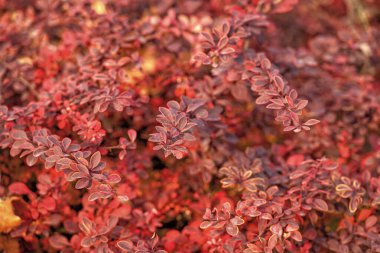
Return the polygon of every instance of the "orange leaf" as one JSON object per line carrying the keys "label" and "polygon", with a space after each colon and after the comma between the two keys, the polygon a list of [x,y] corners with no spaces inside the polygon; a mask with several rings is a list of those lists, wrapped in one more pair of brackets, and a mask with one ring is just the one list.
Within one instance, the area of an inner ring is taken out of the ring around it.
{"label": "orange leaf", "polygon": [[11,203],[13,199],[12,198],[8,198],[4,200],[0,199],[0,214],[1,212],[0,221],[0,233],[8,233],[14,228],[21,224],[21,218],[15,215],[13,210],[12,203]]}

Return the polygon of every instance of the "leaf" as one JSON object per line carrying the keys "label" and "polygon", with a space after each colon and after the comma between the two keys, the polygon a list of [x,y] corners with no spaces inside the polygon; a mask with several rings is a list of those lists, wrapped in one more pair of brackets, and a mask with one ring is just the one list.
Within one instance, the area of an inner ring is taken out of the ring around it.
{"label": "leaf", "polygon": [[380,196],[378,196],[372,201],[371,205],[374,206],[380,205]]}
{"label": "leaf", "polygon": [[351,198],[349,202],[349,210],[351,213],[355,213],[358,207],[361,202],[361,198],[357,196],[356,196],[352,198]]}
{"label": "leaf", "polygon": [[220,30],[221,34],[223,35],[227,35],[229,33],[230,29],[230,24],[228,22],[224,21],[219,30]]}
{"label": "leaf", "polygon": [[96,0],[92,3],[91,7],[94,12],[99,15],[103,15],[106,14],[107,10],[106,8],[106,4],[101,0]]}
{"label": "leaf", "polygon": [[276,110],[281,110],[284,106],[279,105],[274,103],[272,103],[268,105],[267,104],[266,108]]}
{"label": "leaf", "polygon": [[97,192],[93,192],[95,193],[91,193],[88,198],[89,201],[94,201],[98,199],[99,199],[99,193]]}
{"label": "leaf", "polygon": [[109,230],[110,229],[114,228],[117,224],[119,220],[119,218],[115,216],[110,216],[107,222],[107,226]]}
{"label": "leaf", "polygon": [[302,242],[302,236],[300,232],[298,231],[293,231],[291,234],[291,238],[298,242]]}
{"label": "leaf", "polygon": [[0,200],[0,212],[1,216],[0,229],[0,233],[8,233],[13,229],[20,225],[22,221],[21,218],[15,215],[13,210],[12,203],[13,198],[6,198],[5,200],[1,199]]}
{"label": "leaf", "polygon": [[197,140],[195,136],[191,134],[187,133],[185,133],[183,137],[184,140],[187,141],[191,141],[189,142]]}
{"label": "leaf", "polygon": [[170,122],[173,122],[174,119],[171,111],[168,109],[164,107],[159,107],[159,110],[165,117],[166,118],[170,120]]}
{"label": "leaf", "polygon": [[81,242],[81,246],[85,248],[91,247],[96,239],[89,236],[87,236],[83,238]]}
{"label": "leaf", "polygon": [[129,197],[126,195],[119,195],[117,196],[120,202],[123,203],[127,203],[125,202],[129,201]]}
{"label": "leaf", "polygon": [[90,181],[88,177],[84,177],[86,178],[82,178],[77,181],[75,185],[75,188],[78,189],[82,189],[88,187],[90,185]]}
{"label": "leaf", "polygon": [[32,192],[30,190],[24,183],[20,182],[15,182],[10,185],[9,185],[8,189],[10,193],[21,195],[28,194]]}
{"label": "leaf", "polygon": [[87,175],[85,176],[89,175],[89,171],[87,167],[81,164],[77,164],[76,167],[78,170],[82,175]]}
{"label": "leaf", "polygon": [[172,100],[168,102],[167,105],[169,108],[176,110],[180,110],[180,105],[177,101],[173,100]]}
{"label": "leaf", "polygon": [[270,228],[270,230],[271,232],[279,237],[281,237],[283,233],[283,229],[281,225],[278,223],[273,225]]}
{"label": "leaf", "polygon": [[201,36],[203,37],[202,40],[205,40],[210,43],[214,45],[214,41],[211,34],[208,32],[201,32]]}
{"label": "leaf", "polygon": [[297,103],[296,108],[297,110],[301,110],[305,108],[307,106],[308,102],[308,100],[301,100]]}
{"label": "leaf", "polygon": [[131,142],[134,142],[135,141],[137,136],[137,132],[133,129],[129,129],[128,132],[128,136]]}
{"label": "leaf", "polygon": [[135,248],[132,242],[131,241],[123,240],[118,242],[117,241],[117,245],[120,249],[124,250],[129,251],[135,250],[133,249]]}
{"label": "leaf", "polygon": [[372,210],[370,209],[361,209],[359,214],[357,218],[357,221],[360,222],[365,220],[372,214]]}
{"label": "leaf", "polygon": [[230,235],[234,237],[238,235],[239,231],[238,227],[237,226],[232,224],[233,223],[228,223],[226,227],[226,232]]}
{"label": "leaf", "polygon": [[58,155],[52,155],[48,157],[47,156],[46,161],[50,163],[54,163],[60,159],[62,158]]}
{"label": "leaf", "polygon": [[245,220],[238,216],[236,216],[229,221],[234,225],[238,226],[244,224]]}
{"label": "leaf", "polygon": [[310,126],[314,125],[319,123],[320,121],[316,119],[310,119],[304,123],[303,124],[303,125]]}
{"label": "leaf", "polygon": [[300,225],[295,222],[291,223],[289,223],[286,227],[286,232],[291,232],[298,231],[299,227],[299,226]]}
{"label": "leaf", "polygon": [[123,160],[127,154],[126,150],[123,150],[119,152],[118,156],[119,160]]}
{"label": "leaf", "polygon": [[61,249],[65,248],[65,247],[70,245],[70,244],[67,238],[59,234],[55,234],[49,238],[49,242],[52,247],[57,249]]}
{"label": "leaf", "polygon": [[200,52],[196,54],[193,58],[194,61],[198,61],[205,65],[210,65],[212,62],[210,57],[202,52]]}
{"label": "leaf", "polygon": [[261,248],[254,244],[249,243],[247,244],[248,248],[249,249],[246,249],[242,252],[245,253],[260,253],[264,252]]}
{"label": "leaf", "polygon": [[377,223],[378,219],[376,216],[372,215],[373,216],[368,217],[365,222],[365,228],[368,229],[372,227]]}
{"label": "leaf", "polygon": [[62,144],[64,148],[64,149],[68,149],[71,143],[71,139],[66,137],[62,140]]}
{"label": "leaf", "polygon": [[197,110],[195,114],[197,118],[199,118],[204,119],[208,117],[208,111],[205,109],[199,109],[201,110]]}
{"label": "leaf", "polygon": [[261,64],[264,69],[270,69],[272,65],[269,59],[267,58],[265,58],[261,60]]}
{"label": "leaf", "polygon": [[100,163],[101,159],[101,155],[99,151],[96,152],[91,156],[90,161],[90,166],[91,168],[95,168]]}
{"label": "leaf", "polygon": [[198,109],[206,103],[206,101],[202,99],[192,99],[188,105],[186,111],[187,113],[196,111]]}
{"label": "leaf", "polygon": [[338,185],[337,185],[335,189],[336,189],[337,193],[342,197],[344,198],[348,198],[351,194],[353,190],[352,189],[351,187],[345,184],[340,184]]}
{"label": "leaf", "polygon": [[248,101],[250,98],[249,91],[246,85],[242,83],[238,83],[237,85],[231,87],[231,93],[235,99],[242,102],[244,101]]}
{"label": "leaf", "polygon": [[227,36],[223,36],[222,39],[221,37],[217,45],[218,48],[223,48],[228,44],[229,40]]}
{"label": "leaf", "polygon": [[93,224],[91,220],[90,220],[86,217],[85,216],[79,224],[79,227],[84,233],[88,235],[92,233],[93,228]]}
{"label": "leaf", "polygon": [[274,249],[277,243],[278,239],[277,235],[273,234],[272,234],[268,241],[268,246],[270,249]]}
{"label": "leaf", "polygon": [[26,158],[26,163],[28,166],[32,166],[37,163],[38,159],[39,158],[35,157],[33,153],[31,154],[29,154]]}
{"label": "leaf", "polygon": [[26,132],[22,130],[12,129],[11,134],[10,134],[13,139],[18,140],[28,140],[28,138]]}
{"label": "leaf", "polygon": [[263,95],[259,97],[256,99],[256,104],[260,104],[259,105],[268,103],[269,102],[271,98],[269,96]]}
{"label": "leaf", "polygon": [[108,184],[100,184],[97,188],[98,190],[102,192],[106,192],[111,193],[112,191],[112,187]]}
{"label": "leaf", "polygon": [[289,156],[286,162],[288,165],[293,166],[299,166],[304,160],[304,155],[302,154],[294,154],[290,156]]}
{"label": "leaf", "polygon": [[10,237],[7,235],[0,234],[0,251],[4,253],[17,253],[26,252],[23,250],[22,252],[21,249],[19,239],[20,238],[14,238]]}
{"label": "leaf", "polygon": [[[283,79],[279,76],[275,76],[274,78],[274,82],[276,85],[278,89],[278,90],[282,92],[284,88],[285,85]],[[267,69],[269,69],[268,67]]]}
{"label": "leaf", "polygon": [[317,210],[326,212],[327,210],[328,212],[328,205],[324,200],[317,198],[315,198],[313,204],[314,202],[314,206]]}
{"label": "leaf", "polygon": [[180,151],[173,150],[171,151],[173,155],[174,155],[176,159],[182,159],[183,158],[185,154]]}
{"label": "leaf", "polygon": [[200,224],[200,228],[202,229],[206,229],[210,227],[213,223],[214,222],[208,221],[204,221]]}
{"label": "leaf", "polygon": [[116,174],[112,174],[108,176],[108,180],[110,184],[111,183],[115,184],[120,182],[121,180],[121,179],[120,175]]}
{"label": "leaf", "polygon": [[290,0],[286,1],[281,1],[277,2],[273,11],[273,13],[285,13],[291,11],[294,7],[299,1],[300,0]]}
{"label": "leaf", "polygon": [[231,54],[235,52],[235,49],[231,47],[228,47],[223,49],[220,51],[221,56],[222,55],[226,55]]}
{"label": "leaf", "polygon": [[272,220],[273,218],[271,214],[267,213],[263,213],[260,217],[261,219],[268,220]]}
{"label": "leaf", "polygon": [[198,124],[193,122],[188,122],[185,127],[180,131],[184,132],[189,130]]}
{"label": "leaf", "polygon": [[257,191],[257,186],[265,186],[265,180],[266,179],[257,177],[258,178],[253,178],[249,179],[244,182],[244,187],[249,191],[253,192]]}
{"label": "leaf", "polygon": [[296,126],[288,126],[284,128],[283,131],[288,132],[288,131],[292,131],[298,127]]}
{"label": "leaf", "polygon": [[44,197],[40,203],[39,202],[39,207],[45,208],[47,210],[52,211],[56,209],[56,202],[54,198],[50,197],[45,197],[45,199]]}

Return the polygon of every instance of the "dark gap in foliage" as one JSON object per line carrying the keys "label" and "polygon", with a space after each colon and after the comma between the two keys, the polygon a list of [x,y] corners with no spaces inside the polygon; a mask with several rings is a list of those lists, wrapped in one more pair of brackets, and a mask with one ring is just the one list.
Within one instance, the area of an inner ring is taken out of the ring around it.
{"label": "dark gap in foliage", "polygon": [[31,176],[31,177],[27,182],[26,184],[31,191],[34,192],[38,191],[37,184],[38,183],[37,179],[36,174],[33,173]]}
{"label": "dark gap in foliage", "polygon": [[175,218],[163,223],[163,224],[162,228],[173,229],[179,230],[180,231],[185,227],[187,226],[189,222],[188,217],[186,217],[185,213],[179,213]]}
{"label": "dark gap in foliage", "polygon": [[165,168],[166,168],[166,166],[164,162],[158,157],[157,156],[153,156],[152,160],[152,164],[153,170],[161,170]]}
{"label": "dark gap in foliage", "polygon": [[83,209],[83,207],[82,203],[78,203],[80,204],[74,204],[69,206],[74,210],[77,211],[77,212]]}

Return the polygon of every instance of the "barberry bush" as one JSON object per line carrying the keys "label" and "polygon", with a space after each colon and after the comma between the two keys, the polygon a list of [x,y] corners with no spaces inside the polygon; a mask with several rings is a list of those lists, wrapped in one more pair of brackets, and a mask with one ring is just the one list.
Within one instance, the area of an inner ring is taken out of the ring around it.
{"label": "barberry bush", "polygon": [[371,0],[0,0],[0,252],[17,252],[178,253],[222,252],[233,253],[310,253],[314,252],[365,253],[380,251],[380,1]]}

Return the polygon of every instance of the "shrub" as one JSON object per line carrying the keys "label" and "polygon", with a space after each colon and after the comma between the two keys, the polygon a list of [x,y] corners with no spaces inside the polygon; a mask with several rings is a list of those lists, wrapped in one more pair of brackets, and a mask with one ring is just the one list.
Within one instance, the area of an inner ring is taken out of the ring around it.
{"label": "shrub", "polygon": [[379,218],[380,190],[380,70],[380,8],[375,0],[337,0],[315,1],[281,0],[81,0],[0,0],[0,149],[0,252],[156,252],[227,252],[231,253],[278,252],[380,252]]}

